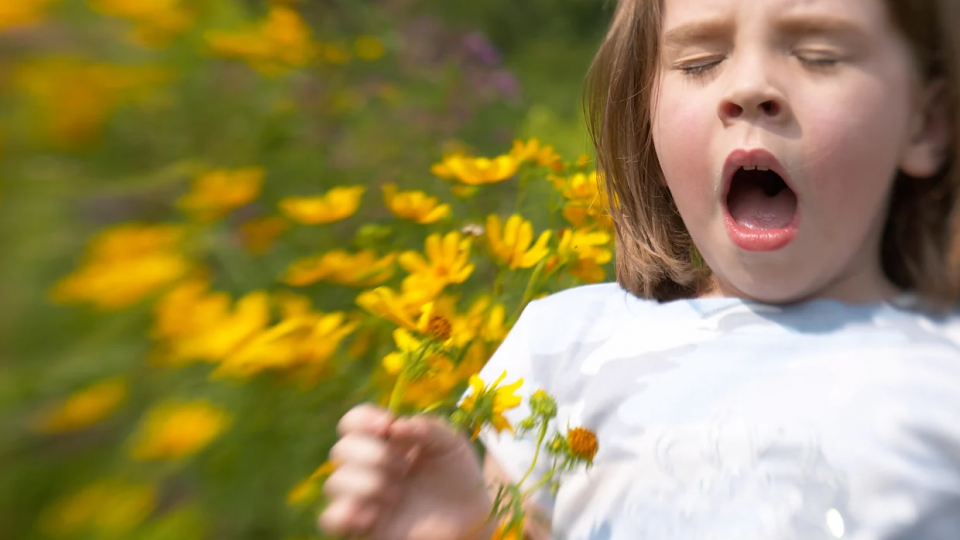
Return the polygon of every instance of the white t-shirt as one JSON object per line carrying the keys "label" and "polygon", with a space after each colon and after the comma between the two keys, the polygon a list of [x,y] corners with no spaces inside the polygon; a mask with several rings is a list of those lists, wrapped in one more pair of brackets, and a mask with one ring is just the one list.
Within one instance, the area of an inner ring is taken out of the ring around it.
{"label": "white t-shirt", "polygon": [[[504,385],[522,377],[524,404],[506,415],[514,425],[529,414],[526,398],[540,387],[558,399],[558,428],[581,426],[597,432],[600,446],[592,468],[567,475],[556,497],[542,491],[536,499],[552,519],[553,538],[568,540],[814,540],[839,538],[861,540],[959,540],[960,531],[960,316],[930,317],[894,305],[850,306],[825,299],[782,308],[723,297],[661,303],[636,298],[614,283],[575,288],[531,303],[480,376],[489,383],[506,370]],[[483,432],[480,441],[516,481],[532,463],[534,434],[518,439],[506,432]],[[545,472],[548,459],[541,459],[533,481]]]}

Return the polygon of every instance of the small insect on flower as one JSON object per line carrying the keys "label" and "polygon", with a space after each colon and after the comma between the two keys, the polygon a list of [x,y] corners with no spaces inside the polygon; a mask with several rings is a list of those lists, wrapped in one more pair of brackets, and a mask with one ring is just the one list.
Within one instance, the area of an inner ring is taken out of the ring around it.
{"label": "small insect on flower", "polygon": [[598,450],[598,446],[597,437],[595,433],[588,429],[580,427],[576,427],[569,430],[567,434],[567,442],[571,456],[585,461],[590,464]]}

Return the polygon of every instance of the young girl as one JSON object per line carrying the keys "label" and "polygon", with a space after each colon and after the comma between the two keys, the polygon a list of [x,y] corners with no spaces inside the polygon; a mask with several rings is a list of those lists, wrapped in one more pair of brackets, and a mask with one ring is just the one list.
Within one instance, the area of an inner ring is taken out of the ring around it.
{"label": "young girl", "polygon": [[[583,287],[531,303],[484,371],[484,380],[523,378],[526,395],[540,387],[558,398],[558,426],[584,426],[598,433],[600,448],[591,469],[567,476],[555,497],[542,492],[531,508],[528,536],[576,540],[625,539],[815,540],[824,538],[946,540],[960,539],[960,318],[933,314],[932,306],[952,308],[960,296],[958,232],[960,89],[960,2],[945,0],[621,0],[590,77],[591,125],[616,224],[618,283]],[[480,465],[467,440],[430,418],[394,419],[381,409],[362,405],[343,417],[332,457],[342,464],[325,485],[332,502],[320,519],[325,532],[381,540],[466,540],[491,538],[495,524],[484,523],[491,504]],[[486,433],[486,483],[519,478],[532,460],[532,441]],[[514,423],[528,414],[523,406],[509,416]]]}

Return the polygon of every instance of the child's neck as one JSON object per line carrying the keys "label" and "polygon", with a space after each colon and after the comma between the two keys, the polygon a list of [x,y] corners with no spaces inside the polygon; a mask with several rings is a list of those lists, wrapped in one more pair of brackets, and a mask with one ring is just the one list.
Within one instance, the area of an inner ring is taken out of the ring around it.
{"label": "child's neck", "polygon": [[[861,274],[841,278],[818,290],[811,294],[783,302],[772,302],[785,304],[796,303],[817,299],[831,299],[847,304],[868,304],[892,301],[905,293],[881,274],[868,277]],[[764,300],[751,297],[729,286],[713,275],[708,286],[697,295],[698,298],[730,297],[763,302]]]}

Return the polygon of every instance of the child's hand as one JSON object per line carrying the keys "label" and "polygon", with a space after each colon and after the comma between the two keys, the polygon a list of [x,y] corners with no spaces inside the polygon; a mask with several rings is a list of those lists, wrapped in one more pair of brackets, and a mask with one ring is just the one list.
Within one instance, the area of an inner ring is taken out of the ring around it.
{"label": "child's hand", "polygon": [[320,529],[327,534],[345,536],[361,535],[372,540],[473,540],[492,533],[493,529],[487,522],[493,503],[485,486],[480,463],[468,439],[437,418],[424,415],[397,419],[385,409],[371,405],[360,405],[349,411],[338,424],[340,439],[331,450],[330,457],[338,467],[324,483],[324,492],[332,500],[319,519]]}

